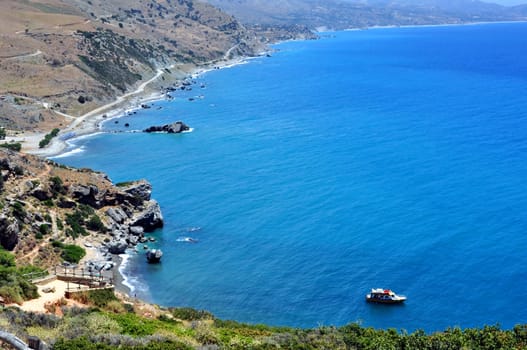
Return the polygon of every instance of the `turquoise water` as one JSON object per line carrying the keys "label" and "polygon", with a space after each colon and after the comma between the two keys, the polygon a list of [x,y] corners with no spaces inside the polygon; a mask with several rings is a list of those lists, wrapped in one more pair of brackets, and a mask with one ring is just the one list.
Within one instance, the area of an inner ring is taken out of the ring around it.
{"label": "turquoise water", "polygon": [[[76,141],[71,154],[55,159],[66,164],[103,170],[115,181],[146,178],[154,185],[153,196],[160,202],[167,225],[154,234],[165,254],[160,265],[147,265],[143,254],[132,255],[125,271],[138,296],[159,304],[207,309],[219,317],[246,322],[296,326],[340,325],[357,321],[367,326],[433,331],[452,326],[468,327],[499,323],[505,329],[527,321],[527,299],[524,292],[527,270],[527,24],[495,24],[489,25],[380,29],[325,34],[319,41],[281,43],[272,57],[262,57],[232,68],[213,71],[197,78],[192,91],[176,93],[174,101],[158,101],[152,108],[105,124],[104,131],[122,131],[126,122],[132,130],[183,119],[195,131],[179,135],[130,133],[106,133]],[[372,287],[390,288],[409,297],[405,305],[390,307],[366,304],[363,297]],[[180,241],[187,236],[199,240],[195,245]],[[187,97],[204,95],[191,102]],[[190,233],[190,227],[202,228]]]}

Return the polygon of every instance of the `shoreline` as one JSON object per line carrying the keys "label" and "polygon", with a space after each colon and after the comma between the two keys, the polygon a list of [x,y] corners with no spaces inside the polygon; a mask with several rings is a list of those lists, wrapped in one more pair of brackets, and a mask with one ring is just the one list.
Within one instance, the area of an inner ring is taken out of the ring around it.
{"label": "shoreline", "polygon": [[[190,69],[169,73],[160,68],[155,76],[144,82],[134,90],[118,97],[113,101],[97,108],[77,118],[71,118],[72,122],[60,132],[58,136],[53,139],[47,147],[40,149],[38,144],[45,134],[41,133],[22,134],[15,137],[7,137],[11,140],[23,143],[23,152],[44,158],[61,156],[68,153],[72,141],[104,133],[101,129],[101,123],[109,120],[116,119],[126,116],[130,111],[139,110],[142,104],[163,100],[167,98],[168,90],[154,91],[149,86],[165,74],[176,75],[175,81],[171,86],[178,89],[182,86],[184,81],[196,78],[204,74],[215,70],[229,68],[244,64],[252,59],[261,57],[269,51],[265,51],[253,57],[239,57],[228,60],[206,64],[202,66],[195,66]],[[129,298],[137,299],[136,287],[133,282],[133,276],[128,276],[125,272],[126,267],[132,257],[133,251],[129,250],[122,255],[112,255],[112,266],[109,272],[112,276],[115,291]],[[85,248],[87,255],[80,261],[82,265],[92,262],[106,261],[104,253],[101,249],[103,244],[87,237],[77,243]],[[29,309],[41,310],[42,306],[35,308],[31,303],[25,306]],[[173,69],[174,65],[168,68]]]}
{"label": "shoreline", "polygon": [[527,23],[527,18],[526,20],[504,21],[484,21],[472,22],[454,23],[432,24],[419,24],[397,25],[380,25],[360,27],[354,27],[338,30],[328,28],[324,28],[316,29],[314,32],[318,34],[322,34],[338,32],[347,31],[360,31],[380,29],[407,28],[429,28],[442,27],[465,26],[483,25],[494,24],[508,24],[523,23]]}
{"label": "shoreline", "polygon": [[[141,84],[134,90],[117,97],[115,100],[86,113],[78,118],[59,112],[55,112],[73,120],[66,128],[62,129],[58,136],[52,139],[48,146],[44,148],[39,148],[39,143],[44,137],[46,133],[22,133],[16,136],[9,136],[10,141],[22,143],[23,152],[46,158],[50,157],[59,156],[65,152],[69,146],[68,142],[83,137],[88,137],[100,132],[102,122],[123,117],[130,111],[141,109],[141,104],[164,100],[167,95],[167,91],[146,91],[149,85],[155,82],[165,74],[174,75],[178,73],[168,73],[165,69],[175,69],[176,63],[167,67],[158,68],[154,76]],[[250,60],[261,57],[269,53],[272,49],[258,53],[255,57],[239,57],[228,60],[227,59],[206,63],[201,66],[189,67],[188,72],[184,67],[179,70],[183,77],[176,77],[174,87],[179,88],[186,79],[194,79],[201,75],[214,70],[229,68],[246,63]],[[526,19],[516,21],[500,21],[490,22],[486,21],[476,22],[433,24],[394,25],[349,28],[337,31],[356,31],[382,29],[403,28],[467,26],[476,25],[518,23],[527,23]],[[325,29],[327,30],[314,30],[314,33],[321,34],[335,32],[335,30]],[[66,138],[60,138],[69,134],[73,134]],[[281,44],[280,42],[271,45]]]}
{"label": "shoreline", "polygon": [[[68,148],[68,142],[83,137],[89,137],[101,132],[100,123],[107,120],[118,118],[125,116],[128,111],[138,108],[144,103],[163,100],[166,95],[161,92],[154,92],[150,91],[145,93],[144,89],[163,75],[162,69],[158,69],[158,73],[153,77],[142,84],[137,89],[118,98],[114,101],[110,103],[100,107],[77,118],[52,141],[49,146],[43,149],[38,148],[38,140],[36,144],[36,148],[30,149],[28,153],[43,157],[47,157],[58,156],[65,153]],[[124,272],[126,265],[131,257],[130,252],[123,255],[118,255],[114,256],[112,261],[116,264],[112,269],[114,281],[115,291],[123,293],[131,297],[133,297],[135,287],[130,283],[130,279]],[[178,86],[186,79],[192,79],[214,70],[234,67],[238,65],[247,63],[248,61],[262,56],[254,56],[234,59],[216,64],[213,63],[204,67],[195,67],[182,78],[178,80]],[[474,25],[487,23],[465,23],[463,24],[419,25],[405,27],[428,27]],[[66,139],[60,139],[60,135],[66,134],[70,132],[75,132],[75,135]],[[388,26],[384,27],[371,27],[371,29],[394,28],[401,28],[404,26]],[[490,24],[503,23],[501,22],[490,22]],[[100,246],[95,246],[94,249],[99,250]],[[360,27],[352,30],[363,30]],[[521,23],[517,21],[505,23]]]}
{"label": "shoreline", "polygon": [[[264,51],[253,57],[238,57],[233,59],[216,61],[199,66],[188,67],[190,69],[181,68],[178,73],[168,73],[165,69],[174,69],[176,64],[163,68],[158,68],[156,73],[153,77],[139,85],[136,89],[118,97],[113,101],[97,108],[79,117],[73,117],[57,112],[72,119],[71,123],[60,131],[58,135],[44,148],[39,148],[39,143],[44,137],[46,133],[22,133],[16,136],[6,137],[12,142],[21,142],[23,152],[45,158],[59,156],[65,152],[69,146],[68,142],[83,137],[88,137],[101,132],[100,124],[105,121],[123,117],[130,111],[141,109],[142,104],[164,100],[168,97],[166,89],[159,91],[151,90],[150,85],[166,74],[176,77],[172,86],[177,89],[181,87],[183,82],[188,79],[194,79],[199,76],[214,70],[229,68],[245,63],[251,59],[261,57],[268,52]],[[179,72],[180,77],[176,76]]]}

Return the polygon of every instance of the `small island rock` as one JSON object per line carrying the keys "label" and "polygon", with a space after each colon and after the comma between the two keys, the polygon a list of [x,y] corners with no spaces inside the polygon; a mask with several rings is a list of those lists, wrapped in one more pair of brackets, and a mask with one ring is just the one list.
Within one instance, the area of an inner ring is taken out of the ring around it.
{"label": "small island rock", "polygon": [[187,131],[191,128],[181,121],[177,121],[177,122],[171,124],[167,124],[162,126],[151,126],[143,131],[149,133],[153,132],[157,132],[176,133],[180,133],[184,131]]}

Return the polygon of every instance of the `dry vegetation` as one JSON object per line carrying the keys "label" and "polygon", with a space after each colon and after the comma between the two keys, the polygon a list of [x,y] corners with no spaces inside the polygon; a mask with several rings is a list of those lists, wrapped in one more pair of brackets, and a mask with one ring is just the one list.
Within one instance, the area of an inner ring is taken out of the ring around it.
{"label": "dry vegetation", "polygon": [[234,55],[252,55],[260,49],[253,34],[249,32],[234,19],[209,5],[189,0],[143,0],[133,1],[71,0],[6,0],[0,2],[0,126],[13,130],[47,131],[54,127],[60,128],[72,121],[68,116],[77,117],[108,102],[153,76],[156,69],[181,64],[199,65],[203,63],[222,59],[225,52],[235,45]]}

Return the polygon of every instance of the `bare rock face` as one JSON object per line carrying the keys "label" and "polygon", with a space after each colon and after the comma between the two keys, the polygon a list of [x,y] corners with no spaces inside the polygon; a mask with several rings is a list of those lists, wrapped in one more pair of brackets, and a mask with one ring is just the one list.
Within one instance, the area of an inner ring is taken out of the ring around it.
{"label": "bare rock face", "polygon": [[145,232],[151,232],[158,228],[163,227],[163,218],[160,207],[157,201],[153,200],[145,204],[145,209],[131,220],[130,226],[141,226]]}
{"label": "bare rock face", "polygon": [[150,183],[145,180],[141,180],[141,181],[136,182],[124,189],[124,193],[125,192],[135,197],[140,198],[145,201],[149,201],[151,199],[152,187]]}
{"label": "bare rock face", "polygon": [[124,254],[127,248],[128,248],[128,244],[125,239],[121,239],[117,240],[111,241],[107,244],[108,251],[113,254]]}
{"label": "bare rock face", "polygon": [[13,250],[18,242],[20,229],[18,223],[15,218],[10,218],[2,214],[0,217],[0,245],[7,250]]}
{"label": "bare rock face", "polygon": [[76,199],[80,203],[88,205],[94,208],[99,208],[101,204],[100,201],[99,190],[96,186],[92,185],[76,185],[71,187],[71,193],[72,197]]}
{"label": "bare rock face", "polygon": [[115,222],[119,224],[122,224],[128,217],[127,215],[122,208],[118,207],[114,208],[110,208],[106,210],[106,214]]}
{"label": "bare rock face", "polygon": [[33,196],[41,201],[47,200],[53,198],[53,196],[48,189],[43,188],[42,184],[38,186],[29,193]]}
{"label": "bare rock face", "polygon": [[190,129],[186,124],[181,121],[177,121],[177,122],[160,126],[151,126],[143,131],[149,133],[154,132],[177,133],[180,133],[184,131],[188,131]]}
{"label": "bare rock face", "polygon": [[129,229],[130,234],[134,236],[143,236],[144,234],[144,228],[140,226],[131,226]]}

